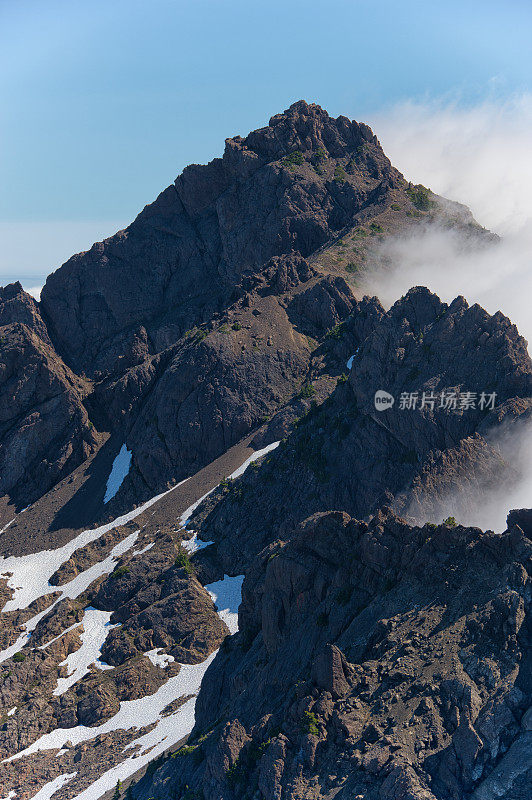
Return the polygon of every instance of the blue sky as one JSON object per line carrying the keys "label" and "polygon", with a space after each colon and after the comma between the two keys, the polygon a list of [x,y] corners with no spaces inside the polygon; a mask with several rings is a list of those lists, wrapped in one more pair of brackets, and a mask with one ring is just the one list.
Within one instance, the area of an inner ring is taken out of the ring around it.
{"label": "blue sky", "polygon": [[473,106],[488,97],[504,99],[531,90],[532,60],[529,41],[532,19],[530,2],[389,2],[374,3],[340,0],[324,2],[243,2],[159,0],[25,0],[0,0],[0,284],[19,277],[25,285],[37,284],[72,253],[127,223],[190,162],[204,162],[222,153],[225,136],[247,133],[300,97],[319,103],[334,115],[343,114],[372,123],[406,100],[422,103],[438,98],[456,98],[462,107]]}

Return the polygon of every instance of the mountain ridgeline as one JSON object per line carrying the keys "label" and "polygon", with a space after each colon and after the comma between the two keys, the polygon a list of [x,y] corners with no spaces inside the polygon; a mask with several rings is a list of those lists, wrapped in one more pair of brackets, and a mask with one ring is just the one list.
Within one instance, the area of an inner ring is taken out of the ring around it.
{"label": "mountain ridgeline", "polygon": [[[473,249],[496,246],[497,238],[476,223],[468,209],[409,182],[389,161],[370,128],[300,100],[256,132],[227,139],[223,156],[203,166],[191,165],[124,230],[72,258],[48,277],[38,303],[16,283],[0,289],[0,551],[5,560],[0,570],[0,787],[19,800],[53,789],[53,800],[98,800],[108,791],[137,800],[529,800],[532,790],[532,510],[512,510],[502,534],[465,524],[482,507],[487,509],[515,488],[523,466],[501,442],[524,440],[532,411],[532,364],[525,341],[510,320],[457,297],[449,305],[424,287],[413,287],[389,309],[359,289],[386,239],[434,226],[454,227]],[[382,410],[374,404],[379,390],[396,401]]]}
{"label": "mountain ridgeline", "polygon": [[[73,258],[48,277],[38,305],[16,285],[5,288],[0,297],[0,322],[5,326],[3,351],[8,376],[22,371],[14,365],[24,351],[24,385],[9,387],[0,434],[0,495],[9,494],[20,508],[37,498],[99,446],[101,432],[120,430],[133,453],[132,479],[137,496],[153,492],[196,471],[271,416],[313,378],[313,350],[332,327],[346,320],[355,300],[347,282],[365,259],[373,241],[423,222],[436,220],[457,226],[479,240],[490,239],[462,206],[441,201],[422,187],[412,187],[390,163],[369,127],[341,117],[333,120],[321,107],[300,102],[270,120],[269,125],[246,136],[227,139],[224,155],[205,166],[190,166],[125,230]],[[37,371],[53,389],[53,401],[62,407],[49,414],[46,393],[38,384]]]}

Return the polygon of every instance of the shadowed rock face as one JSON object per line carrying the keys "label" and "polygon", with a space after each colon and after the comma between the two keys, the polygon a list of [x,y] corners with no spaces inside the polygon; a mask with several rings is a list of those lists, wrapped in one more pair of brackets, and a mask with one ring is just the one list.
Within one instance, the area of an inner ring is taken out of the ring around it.
{"label": "shadowed rock face", "polygon": [[[0,496],[10,493],[21,500],[39,497],[84,460],[98,444],[98,438],[90,424],[82,401],[86,390],[84,383],[65,366],[47,340],[39,338],[40,318],[35,314],[33,331],[27,324],[15,323],[0,326],[1,347],[0,352]],[[31,314],[36,310],[26,301],[23,311]]]}
{"label": "shadowed rock face", "polygon": [[[319,107],[301,102],[271,119],[270,124],[246,137],[227,138],[224,155],[205,166],[192,165],[124,230],[87,252],[75,256],[48,278],[42,293],[42,307],[57,347],[72,367],[88,374],[115,368],[119,357],[132,358],[133,351],[158,352],[173,343],[189,328],[205,320],[226,302],[243,272],[256,272],[273,256],[296,250],[306,257],[347,225],[358,211],[403,178],[392,167],[370,129],[344,117],[333,119]],[[342,169],[341,180],[317,172],[312,162],[335,160],[358,156],[350,173]]]}
{"label": "shadowed rock face", "polygon": [[[311,370],[312,347],[307,337],[291,323],[285,292],[280,291],[287,259],[281,257],[272,278],[275,288],[269,283],[245,294],[241,301],[229,307],[226,316],[216,324],[193,333],[181,346],[177,346],[171,360],[144,404],[130,431],[128,441],[135,455],[135,465],[143,480],[153,489],[165,480],[183,478],[218,456],[267,419],[297,394]],[[328,296],[329,303],[324,305],[318,335],[321,340],[329,328],[346,317],[357,303],[345,281],[340,277],[305,281]],[[291,258],[293,263],[308,266],[302,258]]]}
{"label": "shadowed rock face", "polygon": [[135,797],[143,800],[162,791],[202,790],[205,800],[232,799],[245,793],[262,798],[364,798],[368,800],[439,800],[501,797],[524,800],[532,773],[527,742],[532,694],[530,603],[532,544],[517,525],[500,535],[460,526],[411,527],[385,508],[367,525],[337,511],[315,515],[259,554],[247,572],[239,615],[241,631],[226,645],[206,674],[198,700],[196,727],[189,741],[189,755],[170,760],[136,787]]}
{"label": "shadowed rock face", "polygon": [[0,288],[0,327],[14,323],[20,323],[24,324],[41,339],[49,345],[51,345],[46,327],[43,321],[37,304],[33,297],[24,291],[20,282],[16,282]]}
{"label": "shadowed rock face", "polygon": [[[219,504],[198,510],[204,539],[217,541],[219,553],[228,565],[246,565],[259,548],[312,512],[338,508],[365,518],[386,502],[420,520],[440,518],[446,499],[453,493],[457,518],[489,496],[491,491],[516,480],[516,473],[491,440],[494,431],[529,420],[532,394],[532,366],[524,340],[509,320],[499,313],[491,316],[477,306],[469,307],[461,297],[448,306],[426,289],[414,288],[385,314],[374,309],[371,323],[355,357],[348,382],[339,385],[326,403],[301,420],[290,437],[268,460],[268,481],[250,473],[243,478],[237,497],[229,493]],[[439,408],[441,393],[458,392],[496,392],[495,409],[450,410]],[[373,395],[382,388],[397,398],[393,408],[377,412]],[[410,410],[400,408],[400,393],[418,392],[418,406]],[[436,397],[436,404],[420,408],[423,391]],[[356,307],[354,321],[362,317],[362,308]]]}

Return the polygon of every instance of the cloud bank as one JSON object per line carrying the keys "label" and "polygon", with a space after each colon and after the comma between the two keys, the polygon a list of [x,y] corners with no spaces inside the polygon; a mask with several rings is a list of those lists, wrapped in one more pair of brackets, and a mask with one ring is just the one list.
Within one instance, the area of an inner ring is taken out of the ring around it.
{"label": "cloud bank", "polygon": [[[499,244],[472,250],[470,242],[458,233],[432,226],[423,226],[409,235],[384,241],[376,253],[376,269],[365,278],[363,292],[378,295],[385,305],[390,305],[414,285],[426,285],[447,302],[462,294],[470,303],[479,302],[490,314],[500,310],[514,322],[528,342],[532,342],[532,149],[532,96],[523,95],[504,102],[488,101],[476,107],[464,109],[454,102],[406,103],[371,121],[387,154],[407,179],[424,184],[438,194],[468,205],[478,222],[501,236]],[[502,453],[520,472],[522,477],[509,492],[491,494],[487,505],[485,498],[479,501],[478,509],[468,513],[463,522],[503,531],[507,511],[511,508],[532,506],[532,430],[529,426],[517,433],[509,431],[496,442]],[[460,516],[457,497],[450,497],[445,514]]]}
{"label": "cloud bank", "polygon": [[410,102],[399,105],[372,120],[385,151],[394,165],[402,171],[409,180],[422,183],[448,198],[468,205],[481,224],[502,235],[522,231],[532,220],[532,95],[524,94],[505,101],[489,100],[475,107],[463,108],[456,102],[434,101],[423,104]]}
{"label": "cloud bank", "polygon": [[375,122],[381,140],[392,161],[411,181],[423,183],[439,194],[468,205],[479,222],[502,237],[499,246],[473,252],[467,243],[455,233],[436,229],[421,229],[417,234],[385,242],[379,254],[381,271],[369,277],[365,289],[379,293],[385,303],[392,303],[413,285],[426,284],[447,301],[462,293],[469,302],[479,302],[491,313],[500,310],[515,322],[524,336],[532,342],[532,319],[528,301],[532,288],[532,104],[532,96],[524,95],[504,103],[488,102],[473,108],[463,109],[453,103],[403,104]]}

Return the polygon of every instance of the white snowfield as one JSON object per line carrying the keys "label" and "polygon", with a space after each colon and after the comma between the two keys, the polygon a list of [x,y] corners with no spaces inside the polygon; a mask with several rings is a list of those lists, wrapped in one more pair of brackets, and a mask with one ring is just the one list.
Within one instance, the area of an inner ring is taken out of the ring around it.
{"label": "white snowfield", "polygon": [[6,603],[1,611],[19,610],[25,608],[36,599],[58,588],[49,585],[49,579],[60,566],[71,557],[74,551],[96,540],[104,533],[134,519],[167,494],[186,481],[182,481],[174,487],[152,498],[137,508],[97,528],[85,530],[61,548],[34,553],[23,556],[0,557],[0,577],[5,577],[7,573],[13,573],[8,579],[8,586],[14,590],[14,597]]}
{"label": "white snowfield", "polygon": [[[202,676],[215,655],[211,655],[207,660],[198,665],[183,665],[178,675],[170,679],[153,694],[137,700],[121,702],[119,711],[110,719],[98,726],[91,727],[80,725],[72,728],[56,729],[44,735],[25,749],[5,760],[4,764],[39,751],[63,747],[69,739],[73,746],[102,734],[118,730],[127,730],[156,723],[161,719],[165,721],[173,717],[175,723],[179,714],[182,718],[179,730],[185,730],[174,741],[181,739],[192,727],[194,719],[189,713],[181,714],[185,706],[181,707],[175,714],[161,718],[161,713],[168,704],[183,696],[195,695],[199,689]],[[142,765],[138,758],[133,760],[133,766],[135,770]]]}
{"label": "white snowfield", "polygon": [[60,775],[45,785],[33,796],[32,800],[50,800],[55,793],[69,782],[78,772],[72,772],[74,773]]}
{"label": "white snowfield", "polygon": [[[123,701],[116,716],[96,727],[78,726],[66,729],[57,729],[43,736],[24,750],[6,759],[4,763],[44,750],[57,749],[59,755],[67,751],[65,744],[68,740],[74,745],[94,738],[100,734],[154,725],[153,730],[139,737],[124,748],[125,760],[105,773],[95,782],[76,796],[73,800],[99,800],[102,794],[113,788],[118,780],[124,780],[184,738],[193,729],[195,704],[203,676],[215,657],[215,653],[199,665],[182,665],[179,674],[171,678],[152,695],[133,701]],[[8,575],[8,584],[14,591],[14,597],[4,605],[4,611],[23,609],[36,599],[52,591],[60,591],[61,595],[56,602],[65,597],[76,598],[98,577],[112,571],[119,557],[133,547],[140,531],[132,533],[116,546],[105,559],[81,573],[63,587],[51,587],[48,579],[77,549],[95,540],[109,530],[129,522],[185,481],[175,486],[151,499],[138,508],[98,528],[84,531],[63,547],[25,556],[0,558],[0,575]],[[98,660],[102,646],[111,627],[109,613],[88,607],[83,618],[82,646],[63,662],[69,670],[68,677],[59,679],[54,695],[60,695],[87,673],[90,663],[96,663],[102,670],[109,667]],[[206,586],[231,634],[238,630],[238,607],[240,603],[243,576],[230,577],[226,575],[223,580]],[[51,610],[51,606],[27,622],[25,631],[14,645],[0,653],[0,663],[22,648],[41,618]],[[41,789],[31,800],[47,800],[78,773],[60,775]],[[125,456],[130,456],[124,446],[116,458],[107,485],[108,491],[112,490],[120,478],[125,478]],[[278,441],[254,453],[228,477],[233,479],[241,476],[249,465],[277,447]],[[165,668],[174,659],[159,648],[145,653],[153,664]],[[194,502],[181,516],[180,522],[185,527],[194,510],[213,490]],[[191,697],[173,713],[163,715],[164,708],[182,697]],[[191,553],[210,544],[197,540],[194,533],[194,539],[183,543]],[[121,453],[122,457],[112,483],[113,470]],[[153,543],[135,552],[136,556],[151,548]],[[41,646],[43,650],[67,631]],[[5,800],[11,800],[17,796],[12,791]],[[66,630],[78,627],[79,622]]]}
{"label": "white snowfield", "polygon": [[158,648],[145,652],[144,655],[148,658],[154,666],[158,666],[165,669],[168,664],[175,661],[174,657],[170,655],[165,653],[161,653],[162,648]]}
{"label": "white snowfield", "polygon": [[281,441],[276,441],[265,447],[259,450],[254,452],[246,461],[229,476],[227,476],[231,479],[235,479],[241,476],[246,470],[250,464],[272,451],[278,447]]}
{"label": "white snowfield", "polygon": [[[58,729],[42,737],[27,748],[5,761],[12,761],[41,750],[60,748],[60,752],[66,752],[64,745],[69,739],[73,745],[92,739],[100,734],[122,729],[126,730],[155,724],[153,730],[137,738],[124,748],[124,754],[131,752],[122,762],[106,772],[99,779],[77,795],[73,800],[98,800],[106,792],[114,788],[118,780],[124,780],[187,736],[193,728],[196,696],[199,691],[204,674],[216,655],[215,653],[199,665],[182,665],[178,675],[168,680],[155,694],[133,701],[123,701],[116,715],[98,727],[79,726],[67,729]],[[241,598],[240,592],[243,576],[232,578],[225,576],[224,580],[211,585],[210,590],[220,606],[225,606],[221,615],[228,622],[232,633],[236,632],[238,616],[237,611]],[[183,697],[190,697],[187,701],[171,714],[163,716],[164,709],[172,702]],[[48,800],[63,783],[52,786],[53,782],[42,789],[52,788],[51,794],[39,796],[40,800]],[[155,654],[155,658],[165,658],[164,655]],[[154,652],[150,651],[147,655],[154,657]]]}
{"label": "white snowfield", "polygon": [[0,577],[7,577],[8,586],[14,591],[12,599],[5,604],[1,611],[21,610],[38,598],[53,591],[61,591],[60,596],[47,608],[26,622],[24,631],[14,644],[0,652],[0,663],[10,658],[24,646],[38,623],[60,600],[66,597],[73,599],[82,594],[95,579],[113,570],[118,558],[132,547],[140,531],[135,531],[114,547],[107,558],[77,575],[72,581],[60,587],[50,585],[49,580],[56,570],[78,549],[97,539],[103,534],[110,530],[130,522],[166,495],[189,479],[185,479],[164,492],[155,496],[137,508],[97,528],[85,530],[61,548],[20,556],[0,557]]}
{"label": "white snowfield", "polygon": [[[43,743],[49,737],[55,737],[56,731],[43,737],[14,758],[18,758],[28,752],[35,752],[35,746],[39,745],[38,749],[59,746],[69,739],[74,743],[95,736],[102,732],[145,725],[156,722],[156,727],[150,732],[136,739],[124,748],[124,754],[135,747],[135,753],[100,777],[97,781],[76,796],[73,800],[98,800],[106,792],[114,788],[118,780],[124,780],[184,738],[193,728],[196,696],[199,691],[204,674],[216,655],[215,653],[199,665],[182,665],[179,674],[167,682],[153,695],[140,700],[123,702],[117,715],[99,728],[79,728],[63,730],[51,743]],[[223,608],[221,615],[233,634],[238,627],[238,606],[241,601],[241,588],[244,576],[230,577],[225,576],[223,580],[206,587],[215,598],[218,606]],[[169,716],[162,716],[163,709],[174,700],[189,695],[194,695]]]}
{"label": "white snowfield", "polygon": [[56,688],[52,694],[59,696],[89,672],[89,666],[94,663],[100,670],[111,669],[110,666],[100,661],[101,649],[110,630],[118,625],[110,625],[111,612],[100,611],[89,606],[85,610],[82,623],[84,631],[81,635],[82,646],[76,651],[68,655],[65,661],[61,662],[61,666],[65,665],[68,670],[68,676],[64,678],[59,678]]}
{"label": "white snowfield", "polygon": [[217,607],[218,614],[225,623],[232,634],[238,632],[238,608],[241,601],[242,587],[244,575],[231,578],[225,574],[223,580],[210,584],[205,586]]}
{"label": "white snowfield", "polygon": [[106,490],[103,503],[106,504],[116,495],[129,472],[132,458],[132,451],[129,451],[124,442],[118,454],[115,458],[112,467],[111,472],[107,481]]}
{"label": "white snowfield", "polygon": [[[67,598],[74,599],[84,592],[93,581],[102,575],[112,572],[119,558],[132,547],[138,536],[139,531],[136,531],[117,544],[105,559],[79,574],[71,581],[61,587],[53,587],[46,583],[46,587],[37,597],[47,593],[53,590],[61,592],[60,596],[47,608],[37,614],[25,623],[25,630],[13,645],[0,652],[0,663],[10,658],[26,644],[39,621],[62,599]],[[34,586],[40,584],[39,591],[44,584],[41,576],[37,575]],[[32,555],[36,572],[39,553]],[[8,611],[7,606],[14,601],[9,601],[3,609]],[[22,559],[28,559],[28,556],[23,556]],[[51,644],[50,640],[45,646]],[[26,563],[23,569],[27,569]],[[55,551],[44,551],[47,553]]]}

